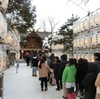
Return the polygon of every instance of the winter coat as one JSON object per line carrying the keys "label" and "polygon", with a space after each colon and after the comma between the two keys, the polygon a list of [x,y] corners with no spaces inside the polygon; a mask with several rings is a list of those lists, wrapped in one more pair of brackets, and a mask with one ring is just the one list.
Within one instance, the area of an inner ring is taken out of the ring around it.
{"label": "winter coat", "polygon": [[55,79],[60,79],[59,76],[59,70],[60,62],[62,61],[59,60],[53,63],[53,65],[54,75]]}
{"label": "winter coat", "polygon": [[[98,86],[100,86],[100,73],[99,73],[96,79],[95,84],[96,88]],[[100,99],[100,94],[95,93],[97,94],[96,95],[95,99]]]}
{"label": "winter coat", "polygon": [[72,66],[66,66],[63,72],[62,78],[62,82],[66,82],[71,83],[75,82],[77,80],[75,78],[77,69],[76,69],[75,65],[70,65]]}
{"label": "winter coat", "polygon": [[76,66],[77,70],[76,77],[76,83],[79,83],[80,84],[83,79],[84,78],[86,74],[87,65],[84,61],[84,63],[79,64]]}
{"label": "winter coat", "polygon": [[29,63],[30,61],[30,56],[26,56],[26,63]]}
{"label": "winter coat", "polygon": [[97,76],[100,71],[100,59],[96,59],[94,62],[96,69],[95,70]]}
{"label": "winter coat", "polygon": [[60,63],[59,70],[59,74],[60,80],[62,77],[62,75],[67,63],[68,63],[67,59],[67,55],[65,54],[64,53],[61,57],[62,61]]}
{"label": "winter coat", "polygon": [[33,57],[31,61],[32,65],[31,67],[38,67],[38,58],[37,57]]}
{"label": "winter coat", "polygon": [[48,66],[52,69],[53,69],[53,65],[54,59],[50,60],[50,66]]}
{"label": "winter coat", "polygon": [[44,77],[48,77],[48,74],[50,70],[48,65],[46,63],[42,63],[41,66],[41,68],[38,67],[39,76],[40,78]]}
{"label": "winter coat", "polygon": [[87,73],[81,83],[81,85],[84,89],[85,87],[85,99],[95,99],[96,87],[94,85],[96,77],[95,70],[95,65],[92,63],[88,63],[87,68]]}

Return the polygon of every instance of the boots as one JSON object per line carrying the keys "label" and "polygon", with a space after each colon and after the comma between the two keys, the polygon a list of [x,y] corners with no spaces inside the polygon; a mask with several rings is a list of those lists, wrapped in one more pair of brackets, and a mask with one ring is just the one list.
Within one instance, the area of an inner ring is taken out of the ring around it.
{"label": "boots", "polygon": [[43,88],[41,88],[41,91],[43,91]]}
{"label": "boots", "polygon": [[47,89],[49,88],[45,88],[45,91],[49,90]]}
{"label": "boots", "polygon": [[34,76],[36,77],[38,75],[35,74]]}
{"label": "boots", "polygon": [[32,76],[35,76],[33,73]]}

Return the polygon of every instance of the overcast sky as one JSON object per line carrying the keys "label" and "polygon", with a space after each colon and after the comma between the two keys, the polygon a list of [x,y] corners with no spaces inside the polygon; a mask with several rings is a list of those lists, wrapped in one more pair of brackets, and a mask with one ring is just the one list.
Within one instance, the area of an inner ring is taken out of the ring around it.
{"label": "overcast sky", "polygon": [[[59,21],[59,23],[56,27],[55,30],[56,32],[58,28],[64,24],[67,20],[69,18],[73,15],[71,14],[77,15],[82,18],[82,17],[86,16],[88,11],[92,12],[93,11],[99,8],[100,6],[100,0],[90,0],[86,6],[85,6],[83,2],[80,6],[80,7],[79,7],[74,4],[69,0],[69,3],[68,0],[33,0],[32,4],[35,5],[36,5],[36,9],[37,13],[36,11],[37,17],[37,21],[35,29],[36,27],[36,29],[40,28],[42,18],[43,19],[47,20],[48,15],[49,16],[55,18],[55,22]],[[49,24],[47,24],[47,28],[49,28]],[[79,8],[82,7],[84,9]],[[79,4],[79,2],[76,3]],[[72,0],[75,1],[77,0]]]}

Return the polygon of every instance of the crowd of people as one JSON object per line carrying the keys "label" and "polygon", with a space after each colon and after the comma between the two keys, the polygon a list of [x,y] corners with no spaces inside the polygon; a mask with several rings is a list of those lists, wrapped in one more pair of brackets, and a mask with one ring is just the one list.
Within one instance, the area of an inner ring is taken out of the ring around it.
{"label": "crowd of people", "polygon": [[[94,53],[94,62],[88,62],[88,60],[81,58],[78,59],[78,60],[74,58],[70,58],[67,62],[67,56],[66,54],[62,54],[61,57],[56,56],[52,53],[49,57],[49,54],[42,52],[39,53],[35,52],[31,55],[27,53],[26,58],[25,57],[26,61],[28,67],[31,62],[32,72],[32,76],[37,76],[37,72],[38,70],[39,79],[41,82],[41,91],[47,91],[48,89],[48,84],[49,82],[52,86],[56,86],[57,87],[56,90],[58,91],[63,90],[63,93],[62,98],[67,99],[76,99],[76,96],[80,98],[81,99],[100,99],[100,94],[97,93],[97,87],[99,86],[100,89],[100,53]],[[27,63],[27,59],[29,59],[28,61]]]}

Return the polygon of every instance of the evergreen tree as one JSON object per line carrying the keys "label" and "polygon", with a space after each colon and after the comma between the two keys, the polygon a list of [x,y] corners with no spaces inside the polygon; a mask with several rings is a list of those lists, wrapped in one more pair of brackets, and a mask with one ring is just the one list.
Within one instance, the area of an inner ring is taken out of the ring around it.
{"label": "evergreen tree", "polygon": [[13,20],[13,22],[11,22],[12,29],[14,27],[15,28],[16,27],[19,31],[20,33],[25,34],[32,31],[30,30],[33,29],[36,22],[36,18],[35,20],[36,16],[36,7],[31,5],[31,0],[9,0],[9,3],[7,11],[7,15],[8,15],[10,20]]}
{"label": "evergreen tree", "polygon": [[66,51],[71,53],[73,48],[73,31],[72,27],[73,23],[74,22],[80,18],[76,16],[75,18],[73,14],[72,17],[69,19],[67,19],[67,23],[66,21],[64,25],[60,27],[59,31],[59,35],[62,35],[63,37],[53,41],[55,45],[58,44],[63,44],[64,46],[64,53]]}

